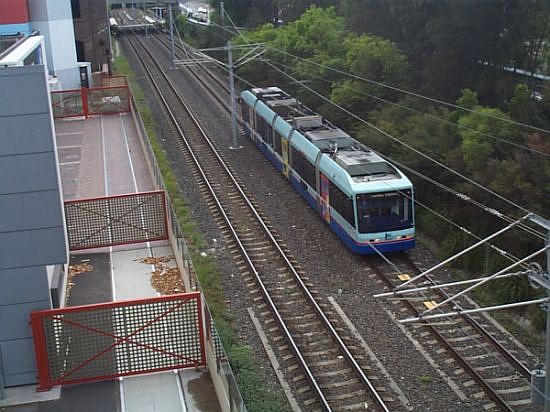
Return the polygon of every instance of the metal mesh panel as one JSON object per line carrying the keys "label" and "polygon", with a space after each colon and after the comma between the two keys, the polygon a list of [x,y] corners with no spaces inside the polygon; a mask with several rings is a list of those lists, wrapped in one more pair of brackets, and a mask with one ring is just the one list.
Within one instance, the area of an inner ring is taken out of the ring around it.
{"label": "metal mesh panel", "polygon": [[126,85],[117,87],[95,88],[87,90],[88,104],[88,110],[89,114],[102,114],[123,113],[130,112],[129,89]]}
{"label": "metal mesh panel", "polygon": [[[40,382],[42,386],[48,387],[65,383],[74,383],[156,371],[189,367],[194,367],[205,364],[199,300],[200,294],[188,294],[174,295],[133,302],[93,305],[86,307],[37,312],[33,314],[33,321],[41,324],[44,338],[43,359],[39,363],[39,368],[48,367],[48,382]],[[40,340],[35,335],[35,343]],[[36,352],[41,353],[39,346]]]}
{"label": "metal mesh panel", "polygon": [[54,118],[85,116],[85,114],[81,90],[74,90],[70,91],[55,91],[51,93],[52,109]]}
{"label": "metal mesh panel", "polygon": [[127,86],[127,80],[126,76],[120,75],[116,75],[114,76],[102,76],[101,81],[103,87],[123,86]]}
{"label": "metal mesh panel", "polygon": [[71,201],[65,202],[65,213],[70,249],[73,250],[159,240],[168,238],[167,230],[164,191],[128,195]]}

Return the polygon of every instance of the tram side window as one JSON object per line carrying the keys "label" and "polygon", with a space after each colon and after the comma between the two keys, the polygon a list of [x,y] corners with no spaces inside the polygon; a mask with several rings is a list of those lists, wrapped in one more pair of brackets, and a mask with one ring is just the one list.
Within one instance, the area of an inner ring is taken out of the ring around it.
{"label": "tram side window", "polygon": [[315,179],[315,168],[308,160],[303,153],[299,151],[292,147],[292,156],[291,160],[292,162],[291,166],[301,177],[308,185],[315,189],[316,188]]}
{"label": "tram side window", "polygon": [[246,123],[250,123],[250,111],[249,106],[242,102],[241,105],[241,114],[244,122]]}
{"label": "tram side window", "polygon": [[257,130],[256,128],[257,133],[261,136],[265,143],[272,145],[272,130],[270,126],[268,124],[262,117],[257,115],[256,118]]}
{"label": "tram side window", "polygon": [[273,131],[273,137],[274,135],[273,144],[274,150],[280,155],[282,155],[281,139],[282,139],[281,135],[275,131]]}
{"label": "tram side window", "polygon": [[343,192],[331,181],[330,184],[329,189],[330,205],[349,223],[353,226],[355,226],[354,221],[353,200]]}

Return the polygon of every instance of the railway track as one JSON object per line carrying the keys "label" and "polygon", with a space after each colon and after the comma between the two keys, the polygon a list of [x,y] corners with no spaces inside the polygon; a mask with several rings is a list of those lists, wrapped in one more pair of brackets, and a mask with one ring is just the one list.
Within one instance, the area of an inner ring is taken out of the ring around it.
{"label": "railway track", "polygon": [[[461,384],[461,389],[469,397],[483,403],[485,410],[520,411],[540,410],[530,404],[530,371],[525,365],[530,363],[533,367],[538,362],[534,356],[526,353],[524,348],[518,345],[516,341],[510,338],[510,334],[498,326],[487,314],[465,314],[442,322],[419,322],[414,326],[419,332],[418,340],[427,348],[434,348],[435,343],[446,350],[442,352],[436,349],[436,356],[441,358],[439,364],[451,366],[450,376]],[[390,292],[400,281],[399,276],[408,275],[412,277],[422,272],[406,254],[392,256],[393,273],[388,273],[387,263],[379,259],[375,262],[371,259],[368,263]],[[411,315],[416,316],[423,312],[432,301],[440,301],[449,297],[442,289],[432,289],[418,299],[418,294],[408,298],[401,295],[398,300],[404,304]],[[467,302],[459,301],[454,303],[454,308],[472,307],[473,302],[467,298]],[[427,276],[426,282],[435,286],[435,281]]]}
{"label": "railway track", "polygon": [[336,314],[317,302],[316,294],[306,276],[302,273],[261,212],[247,193],[199,124],[184,100],[145,44],[135,34],[127,37],[128,43],[145,70],[177,135],[170,143],[179,149],[186,163],[192,166],[214,217],[224,232],[231,249],[239,263],[244,275],[251,279],[249,286],[272,342],[288,381],[293,382],[293,395],[304,410],[348,411],[366,409],[380,411],[399,410],[400,406],[388,395],[383,397],[379,392],[389,392],[386,387],[375,386],[371,380],[378,377],[375,368],[371,366],[351,335],[340,329]]}
{"label": "railway track", "polygon": [[[230,107],[229,100],[230,92],[227,78],[220,78],[220,73],[214,74],[214,70],[218,67],[211,63],[207,65],[198,59],[193,59],[192,51],[188,50],[179,43],[175,43],[175,53],[176,59],[180,60],[198,61],[197,63],[185,65],[184,69],[194,77],[209,94],[229,115]],[[169,41],[162,32],[155,32],[152,36],[156,42],[167,50],[171,48]]]}
{"label": "railway track", "polygon": [[[509,333],[505,332],[487,315],[482,314],[473,316],[467,316],[434,325],[416,326],[422,329],[420,335],[426,346],[433,346],[435,341],[445,349],[445,355],[440,356],[442,365],[455,365],[452,374],[461,384],[469,398],[479,400],[483,403],[486,410],[523,411],[539,410],[531,406],[530,401],[529,371],[525,364],[536,365],[536,360],[532,356],[526,355],[519,361],[516,356],[525,352],[524,347],[519,347],[509,339]],[[226,103],[229,94],[225,83],[205,69],[200,71],[185,67],[215,100],[228,111],[230,106]],[[388,275],[387,268],[373,267],[378,276],[391,288],[395,285],[396,273]],[[398,266],[405,272],[413,275],[420,272],[411,260],[401,258]],[[415,315],[427,308],[415,302],[408,302],[409,310]],[[436,295],[426,295],[425,301],[445,299],[439,290],[429,292]],[[179,58],[186,57],[188,52],[178,44]],[[155,40],[168,49],[169,44],[159,35]],[[269,323],[271,315],[267,314],[265,322]],[[308,313],[306,317],[316,316],[312,313]],[[467,306],[473,306],[471,300]],[[493,336],[500,336],[496,340]]]}

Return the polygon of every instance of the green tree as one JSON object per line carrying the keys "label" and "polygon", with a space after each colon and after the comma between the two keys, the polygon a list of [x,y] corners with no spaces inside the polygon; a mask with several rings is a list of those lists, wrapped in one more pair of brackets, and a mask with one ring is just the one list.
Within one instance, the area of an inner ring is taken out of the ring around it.
{"label": "green tree", "polygon": [[[248,27],[252,28],[274,21],[275,5],[273,0],[223,0],[225,10],[235,24],[240,27]],[[220,10],[220,6],[221,0],[210,0],[209,3],[210,7],[217,12]],[[226,20],[227,25],[230,25],[230,22]]]}
{"label": "green tree", "polygon": [[394,93],[383,87],[374,83],[384,83],[398,87],[405,83],[408,72],[407,58],[390,41],[366,34],[359,36],[351,34],[346,39],[343,45],[346,52],[345,57],[345,70],[361,78],[370,80],[370,82],[353,78],[344,78],[333,85],[331,94],[333,101],[346,107],[352,111],[364,117],[381,101],[368,96],[374,96],[385,99],[392,98]]}
{"label": "green tree", "polygon": [[509,119],[507,115],[502,112],[498,109],[479,106],[474,107],[475,112],[471,112],[460,117],[458,121],[459,127],[459,134],[462,139],[462,150],[465,162],[468,168],[472,171],[485,167],[489,159],[495,156],[502,158],[506,149],[498,151],[499,146],[496,140],[486,135],[490,135],[500,139],[511,141],[516,140],[519,133],[515,127],[498,119],[498,118]]}
{"label": "green tree", "polygon": [[517,121],[529,124],[536,124],[538,121],[537,108],[535,103],[532,98],[532,94],[526,84],[517,84],[514,95],[508,104],[509,115]]}

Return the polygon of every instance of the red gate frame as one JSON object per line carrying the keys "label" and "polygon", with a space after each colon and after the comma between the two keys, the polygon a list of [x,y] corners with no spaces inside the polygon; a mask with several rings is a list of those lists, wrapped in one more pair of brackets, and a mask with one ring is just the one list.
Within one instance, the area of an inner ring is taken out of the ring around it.
{"label": "red gate frame", "polygon": [[[72,93],[73,94],[79,94],[82,102],[82,112],[73,111],[72,109],[68,110],[61,106],[52,99],[52,106],[62,109],[65,114],[54,116],[54,118],[81,117],[83,116],[87,117],[88,110],[87,105],[87,97],[85,91],[86,89],[82,88],[80,89],[58,90],[51,91],[51,95]],[[61,101],[61,104],[65,99],[64,97]]]}
{"label": "red gate frame", "polygon": [[164,230],[166,236],[154,237],[143,240],[129,241],[98,244],[92,246],[74,247],[70,247],[71,251],[112,246],[116,246],[140,243],[164,240],[169,239],[168,220],[166,193],[164,190],[155,190],[153,191],[140,192],[107,196],[102,196],[98,197],[77,199],[64,201],[64,205],[84,203],[91,201],[105,199],[125,198],[134,197],[140,195],[148,195],[161,194],[163,198]]}
{"label": "red gate frame", "polygon": [[[99,87],[52,91],[51,94],[76,93],[80,94],[82,102],[82,112],[76,112],[71,110],[70,112],[65,114],[54,116],[54,118],[79,117],[83,116],[86,118],[92,115],[127,113],[131,112],[131,92],[128,85],[122,85],[120,86],[103,86]],[[111,89],[122,89],[128,98],[128,103],[124,107],[123,105],[114,103],[115,106],[119,106],[121,110],[106,112],[96,111],[91,113],[89,106],[89,96],[95,91],[108,90]],[[52,105],[54,106],[61,107],[57,104],[53,103],[52,99]]]}
{"label": "red gate frame", "polygon": [[[106,303],[69,307],[58,309],[36,311],[31,313],[31,324],[39,382],[37,391],[49,391],[55,386],[65,384],[73,384],[113,379],[118,377],[170,370],[206,366],[205,338],[201,294],[200,292],[191,292],[144,299],[121,301]],[[72,321],[66,322],[93,332],[114,338],[116,342],[100,351],[90,358],[86,360],[57,380],[52,379],[50,371],[50,365],[48,357],[43,319],[61,314],[75,312],[84,312],[88,310],[107,309],[124,306],[152,303],[171,300],[175,301],[180,300],[180,304],[166,311],[143,325],[126,336],[119,336]],[[199,329],[201,361],[197,362],[180,355],[175,354],[169,351],[146,344],[132,341],[131,338],[190,300],[196,300]],[[104,354],[114,349],[120,344],[125,342],[131,343],[189,362],[173,366],[99,376],[75,379],[62,379],[89,364]]]}
{"label": "red gate frame", "polygon": [[[93,115],[126,113],[128,113],[131,111],[131,107],[130,100],[131,102],[130,89],[126,84],[122,86],[106,86],[90,88],[85,90],[85,98],[86,102],[85,107],[86,116]],[[90,96],[94,95],[94,91],[95,92],[106,90],[115,90],[113,89],[125,90],[127,97],[127,104],[122,106],[122,103],[108,103],[106,102],[99,106],[101,107],[107,104],[112,104],[115,106],[121,109],[107,112],[102,112],[101,110],[93,111],[90,110]]]}

